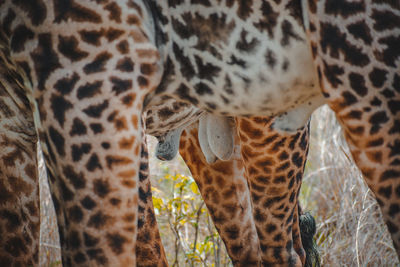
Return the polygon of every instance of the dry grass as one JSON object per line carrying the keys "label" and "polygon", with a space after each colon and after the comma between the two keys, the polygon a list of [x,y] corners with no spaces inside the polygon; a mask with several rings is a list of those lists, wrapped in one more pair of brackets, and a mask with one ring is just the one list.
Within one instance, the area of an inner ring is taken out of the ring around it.
{"label": "dry grass", "polygon": [[40,266],[47,266],[52,267],[61,266],[61,261],[58,230],[53,203],[51,199],[45,168],[43,158],[40,150],[39,155],[39,172],[40,194],[40,211],[41,217],[40,240],[40,247],[39,258]]}
{"label": "dry grass", "polygon": [[[322,259],[322,266],[400,266],[397,256],[375,200],[352,161],[351,157],[338,125],[331,111],[325,107],[315,113],[312,123],[312,137],[308,163],[302,190],[301,199],[304,210],[309,210],[316,219],[318,228],[317,239]],[[40,258],[41,266],[59,266],[59,253],[58,236],[55,223],[53,206],[49,197],[47,183],[43,173],[40,178],[41,184],[41,205],[42,209],[41,246]],[[183,173],[187,172],[177,160],[169,164],[169,170]],[[151,162],[152,176],[163,172],[163,166],[153,160]]]}
{"label": "dry grass", "polygon": [[317,239],[322,259],[322,266],[399,266],[399,262],[387,229],[384,223],[377,203],[351,158],[350,153],[340,129],[332,111],[328,107],[323,107],[313,115],[311,143],[306,172],[303,182],[301,200],[304,210],[310,210],[317,222]]}

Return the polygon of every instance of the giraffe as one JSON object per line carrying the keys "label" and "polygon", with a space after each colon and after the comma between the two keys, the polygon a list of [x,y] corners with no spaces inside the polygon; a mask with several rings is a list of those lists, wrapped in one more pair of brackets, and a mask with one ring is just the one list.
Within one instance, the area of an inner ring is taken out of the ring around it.
{"label": "giraffe", "polygon": [[32,111],[29,121],[34,121],[43,147],[59,223],[64,263],[68,265],[134,265],[137,229],[138,184],[142,130],[141,118],[143,107],[158,95],[170,95],[191,103],[215,115],[234,116],[279,116],[274,126],[278,130],[293,132],[304,126],[313,110],[326,101],[335,112],[342,124],[354,158],[366,178],[368,184],[377,197],[398,253],[399,249],[399,170],[398,71],[399,67],[397,45],[399,28],[396,23],[385,23],[390,16],[395,22],[399,19],[398,4],[391,1],[341,2],[333,5],[331,0],[309,1],[292,0],[272,1],[192,1],[186,0],[170,1],[132,0],[112,2],[106,0],[93,2],[78,1],[38,0],[28,3],[6,0],[0,3],[0,20],[13,64],[23,69],[27,77],[22,84]]}
{"label": "giraffe", "polygon": [[[239,191],[234,194],[239,200],[237,204],[233,199],[223,198],[219,202],[224,207],[221,212],[231,212],[235,204],[240,206],[241,215],[246,214],[248,218],[247,225],[242,225],[241,221],[237,225],[239,231],[234,233],[227,231],[221,232],[221,235],[230,250],[230,255],[236,266],[260,265],[257,258],[259,253],[259,247],[254,226],[249,209],[249,199],[246,193],[246,182],[243,178],[243,172],[240,162],[235,162],[215,163],[215,167],[210,167],[211,172],[217,170],[219,174],[215,176],[215,180],[220,186],[222,182],[232,191]],[[166,266],[167,264],[155,220],[151,199],[150,185],[148,179],[148,171],[146,162],[147,156],[145,145],[142,144],[141,152],[142,162],[140,166],[139,181],[139,214],[137,246],[138,266]],[[182,107],[179,111],[179,118],[183,118],[190,121],[199,117],[198,112],[192,112],[193,108],[191,109],[183,103],[175,104],[169,104],[176,101],[172,99],[164,99],[163,103],[154,108],[150,109],[146,117],[146,122],[149,126],[146,130],[149,134],[159,135],[170,127],[182,127],[177,123],[182,123],[184,120],[170,120],[177,115],[168,111],[168,109],[176,111],[177,107]],[[216,224],[221,230],[223,217],[220,212],[215,211],[216,214],[214,218],[219,217],[219,219],[214,219]],[[233,242],[226,242],[233,236],[238,240],[242,240],[247,242],[238,245]],[[29,158],[34,160],[36,151],[32,149]],[[2,82],[13,81],[13,77],[1,79]],[[199,149],[197,156],[200,156],[201,152],[198,142],[194,144]],[[30,200],[33,203],[38,203],[38,196]],[[34,148],[36,138],[34,137],[31,141]],[[208,191],[212,185],[208,180],[207,189]],[[33,256],[27,255],[31,259],[37,259],[37,255]],[[248,252],[243,254],[242,250],[246,247]],[[222,170],[226,172],[223,177],[220,175]],[[38,226],[33,233],[38,234]],[[231,219],[228,224],[235,225]],[[162,110],[161,114],[153,110]],[[193,161],[193,158],[189,158],[187,162]],[[202,162],[195,165],[208,164]],[[13,75],[15,76],[20,73],[16,72]],[[192,145],[191,153],[193,153],[193,144]],[[223,204],[226,199],[228,204]],[[213,214],[213,208],[209,211]],[[243,220],[244,216],[238,217]],[[233,182],[232,187],[228,186]],[[164,123],[163,127],[159,123]],[[196,169],[192,169],[195,174]],[[247,235],[247,237],[242,237],[242,235]]]}
{"label": "giraffe", "polygon": [[[139,192],[139,211],[138,234],[137,246],[138,266],[148,266],[152,265],[161,266],[166,266],[166,261],[158,231],[152,210],[151,195],[146,165],[147,153],[144,146],[142,144],[142,162],[140,166],[139,181],[140,181]],[[156,134],[168,130],[167,125],[171,126],[172,122],[177,122],[182,123],[182,120],[169,120],[168,116],[172,117],[173,112],[166,112],[168,108],[176,111],[178,105],[169,105],[165,98],[163,103],[158,105],[156,109],[152,108],[146,116],[147,122],[151,122],[146,130],[148,133],[158,135]],[[250,263],[255,264],[254,255],[251,255],[253,249],[260,246],[251,244],[258,242],[255,237],[255,230],[253,224],[253,229],[242,229],[251,237],[252,242],[240,245],[241,247],[248,246],[250,253],[239,253],[239,257],[245,257],[239,261],[245,266]],[[187,119],[193,117],[192,120],[198,118],[198,114],[190,109],[184,104],[180,106],[185,108],[180,110],[180,117]],[[242,193],[244,201],[239,201],[238,205],[242,205],[247,207],[245,211],[249,211],[249,200],[247,195],[242,192],[238,193]],[[239,172],[238,179],[242,178],[242,173],[240,170],[240,164],[237,163],[232,166],[234,172],[229,174],[235,174]],[[35,164],[35,155],[36,151],[33,148],[28,158],[33,159]],[[245,187],[244,181],[240,181],[238,187],[245,192]],[[231,210],[236,203],[231,201],[226,205],[232,205],[225,208]],[[232,244],[232,251],[243,249]],[[38,203],[38,196],[30,200],[33,203]],[[225,177],[225,183],[230,184],[230,177]],[[12,81],[12,78],[2,79],[2,82]],[[242,235],[235,233],[236,237],[240,240]],[[36,139],[33,138],[31,145],[34,147]],[[37,255],[33,256],[27,255],[32,259],[37,259]],[[164,111],[160,113],[153,112],[158,109]],[[38,235],[38,226],[33,233]],[[187,111],[189,112],[187,116],[181,113]],[[236,256],[235,254],[232,258],[235,263]],[[163,128],[158,122],[164,123]],[[158,114],[157,120],[153,114]],[[248,218],[248,223],[251,223],[251,218]],[[224,238],[224,232],[220,234]],[[218,220],[215,225],[219,226]],[[158,124],[154,125],[155,120]],[[219,203],[223,204],[222,199]],[[233,225],[232,220],[229,224]],[[19,73],[13,73],[14,76]],[[27,261],[25,261],[30,264],[32,262]],[[237,181],[233,184],[236,186]],[[251,214],[247,213],[248,217]],[[230,232],[229,236],[233,235]],[[6,261],[1,262],[6,264]]]}

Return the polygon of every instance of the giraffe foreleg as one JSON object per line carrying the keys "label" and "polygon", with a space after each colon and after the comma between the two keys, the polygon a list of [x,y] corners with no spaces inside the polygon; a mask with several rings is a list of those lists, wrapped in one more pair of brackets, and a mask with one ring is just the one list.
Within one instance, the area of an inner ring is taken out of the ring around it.
{"label": "giraffe foreleg", "polygon": [[141,149],[141,160],[139,174],[139,194],[138,217],[138,230],[136,247],[137,263],[137,267],[167,267],[168,263],[166,257],[159,230],[154,211],[149,173],[147,142],[144,137]]}

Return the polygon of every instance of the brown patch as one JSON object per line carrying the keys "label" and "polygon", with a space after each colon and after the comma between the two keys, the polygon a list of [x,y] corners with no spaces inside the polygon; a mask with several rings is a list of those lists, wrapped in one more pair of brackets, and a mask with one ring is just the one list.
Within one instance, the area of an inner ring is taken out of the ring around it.
{"label": "brown patch", "polygon": [[104,7],[108,12],[109,10],[109,16],[108,16],[110,20],[113,20],[119,23],[121,23],[121,8],[114,2],[112,2],[110,3]]}
{"label": "brown patch", "polygon": [[135,137],[133,136],[129,138],[122,138],[119,142],[119,147],[122,149],[130,150],[132,147],[135,141]]}
{"label": "brown patch", "polygon": [[[30,215],[34,217],[39,216],[39,208],[38,201],[34,200],[29,202],[24,206],[28,209]],[[36,196],[39,198],[39,195]]]}
{"label": "brown patch", "polygon": [[226,184],[226,182],[224,178],[220,176],[217,176],[216,178],[216,182],[219,188],[222,188],[220,189],[224,188],[224,187]]}
{"label": "brown patch", "polygon": [[122,35],[124,34],[124,31],[117,29],[113,28],[109,28],[105,33],[105,36],[109,42],[111,42],[117,39]]}
{"label": "brown patch", "polygon": [[144,32],[140,31],[137,29],[130,31],[130,35],[133,39],[135,43],[146,43],[148,40]]}
{"label": "brown patch", "polygon": [[129,214],[125,214],[123,217],[123,221],[128,222],[134,222],[136,218],[136,214],[134,213],[127,213]]}
{"label": "brown patch", "polygon": [[308,6],[310,11],[315,14],[317,10],[317,7],[316,0],[308,0]]}
{"label": "brown patch", "polygon": [[15,192],[10,191],[6,188],[5,179],[0,179],[0,202],[2,203],[13,202],[17,201],[17,196],[15,193]]}
{"label": "brown patch", "polygon": [[156,66],[152,64],[143,63],[145,64],[141,64],[140,69],[142,74],[146,75],[150,75],[154,73],[155,72]]}
{"label": "brown patch", "polygon": [[136,52],[139,58],[152,58],[156,57],[157,59],[159,58],[159,54],[157,50],[149,49],[137,49]]}
{"label": "brown patch", "polygon": [[121,200],[116,198],[111,198],[109,201],[111,205],[118,207],[119,207],[119,206],[121,202]]}
{"label": "brown patch", "polygon": [[362,170],[361,171],[364,177],[369,180],[372,181],[375,177],[375,168],[370,168],[364,167],[360,169]]}
{"label": "brown patch", "polygon": [[126,130],[128,129],[128,126],[127,121],[125,117],[119,117],[114,120],[114,127],[115,127],[117,131]]}
{"label": "brown patch", "polygon": [[65,36],[59,35],[58,38],[58,44],[57,48],[59,52],[67,58],[72,61],[79,61],[88,56],[89,54],[88,52],[84,51],[79,48],[79,42],[76,37],[72,36]]}
{"label": "brown patch", "polygon": [[87,8],[82,5],[76,3],[72,0],[70,1],[54,0],[54,15],[55,17],[54,22],[58,22],[57,23],[70,20],[80,22],[87,22],[98,23],[102,22],[101,16],[93,10]]}
{"label": "brown patch", "polygon": [[90,227],[96,228],[97,229],[101,229],[105,227],[110,224],[111,224],[116,220],[110,216],[107,215],[100,211],[91,216],[89,220],[87,225]]}
{"label": "brown patch", "polygon": [[139,76],[137,79],[137,81],[140,87],[143,88],[147,88],[147,87],[149,83],[148,79],[143,76]]}
{"label": "brown patch", "polygon": [[35,50],[31,52],[31,56],[34,63],[34,67],[38,82],[38,87],[40,90],[44,90],[46,82],[52,72],[61,67],[57,53],[54,51],[53,46],[52,38],[51,34],[40,34],[38,37],[38,44]]}
{"label": "brown patch", "polygon": [[382,152],[380,151],[375,151],[371,152],[367,152],[366,154],[369,160],[371,160],[373,162],[378,163],[382,163]]}
{"label": "brown patch", "polygon": [[129,44],[126,40],[122,40],[124,41],[119,42],[116,47],[117,47],[117,50],[122,54],[128,54],[130,50],[129,48]]}
{"label": "brown patch", "polygon": [[101,44],[101,38],[104,34],[104,29],[102,29],[98,31],[92,30],[94,31],[89,31],[83,30],[79,31],[79,34],[81,38],[81,40],[85,42],[93,45],[98,46]]}
{"label": "brown patch", "polygon": [[15,192],[22,193],[27,195],[31,194],[34,189],[34,187],[26,182],[21,178],[11,177],[10,178],[9,176],[8,181],[11,187],[11,190]]}
{"label": "brown patch", "polygon": [[134,180],[130,179],[125,179],[121,181],[121,184],[126,187],[131,188],[135,188],[136,186],[136,182]]}
{"label": "brown patch", "polygon": [[127,157],[116,155],[109,155],[105,157],[107,163],[107,167],[110,169],[111,169],[115,166],[125,165],[130,164],[132,163],[132,159],[131,159]]}
{"label": "brown patch", "polygon": [[[18,0],[14,0],[12,4],[15,4],[24,11],[26,16],[31,20],[32,24],[37,26],[45,21],[47,13],[47,11],[45,3],[41,0],[34,0],[28,1]],[[4,3],[4,1],[1,2]]]}
{"label": "brown patch", "polygon": [[122,178],[126,179],[135,177],[137,173],[136,170],[132,169],[132,170],[123,171],[118,173],[117,175]]}
{"label": "brown patch", "polygon": [[124,227],[123,230],[127,232],[134,233],[136,232],[136,228],[131,226],[127,226],[129,227]]}
{"label": "brown patch", "polygon": [[218,161],[211,167],[215,170],[225,175],[233,175],[233,165],[232,161]]}
{"label": "brown patch", "polygon": [[138,4],[137,5],[135,1],[131,0],[128,1],[128,6],[134,9],[138,12],[140,16],[143,16],[143,13],[141,8]]}
{"label": "brown patch", "polygon": [[127,106],[130,107],[131,107],[134,102],[136,98],[136,94],[135,93],[131,93],[127,95],[126,94],[123,98],[122,96],[122,103]]}
{"label": "brown patch", "polygon": [[138,25],[138,27],[141,23],[141,22],[140,18],[135,15],[129,15],[127,18],[126,22],[130,25]]}
{"label": "brown patch", "polygon": [[126,58],[121,59],[117,62],[116,69],[117,69],[124,72],[133,72],[134,68],[134,62],[128,57],[124,57]]}
{"label": "brown patch", "polygon": [[136,115],[132,115],[131,121],[135,129],[138,129],[138,116]]}
{"label": "brown patch", "polygon": [[137,145],[135,148],[134,153],[135,155],[139,155],[140,149],[140,145]]}
{"label": "brown patch", "polygon": [[123,247],[125,243],[129,242],[127,241],[129,240],[125,237],[117,233],[112,233],[114,234],[107,234],[107,236],[108,244],[113,252],[118,255],[122,254],[124,251]]}

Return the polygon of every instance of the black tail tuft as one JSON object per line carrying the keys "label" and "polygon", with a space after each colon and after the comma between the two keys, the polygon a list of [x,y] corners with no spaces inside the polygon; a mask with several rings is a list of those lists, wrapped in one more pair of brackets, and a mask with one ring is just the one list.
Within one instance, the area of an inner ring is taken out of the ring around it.
{"label": "black tail tuft", "polygon": [[320,265],[320,261],[318,249],[314,240],[314,236],[316,232],[316,224],[314,219],[310,213],[306,212],[300,216],[299,222],[302,244],[306,254],[306,258],[305,267],[314,267],[312,266],[319,267]]}

